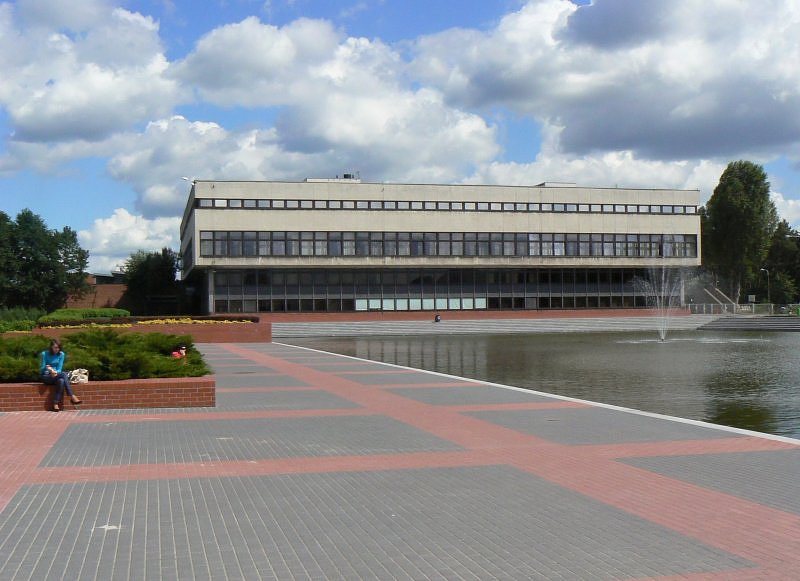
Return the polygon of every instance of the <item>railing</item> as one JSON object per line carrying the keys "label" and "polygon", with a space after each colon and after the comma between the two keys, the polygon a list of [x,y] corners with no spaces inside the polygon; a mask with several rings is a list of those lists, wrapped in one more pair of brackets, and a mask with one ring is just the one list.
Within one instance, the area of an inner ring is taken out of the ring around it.
{"label": "railing", "polygon": [[770,315],[778,313],[783,314],[793,314],[797,313],[797,308],[790,306],[761,303],[738,304],[730,303],[702,303],[698,304],[692,303],[688,305],[692,314],[726,315],[730,316],[741,315]]}

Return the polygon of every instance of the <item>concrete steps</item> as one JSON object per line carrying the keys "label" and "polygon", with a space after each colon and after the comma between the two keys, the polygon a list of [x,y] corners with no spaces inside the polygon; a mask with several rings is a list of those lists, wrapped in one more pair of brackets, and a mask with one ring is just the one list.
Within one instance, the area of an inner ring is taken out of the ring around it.
{"label": "concrete steps", "polygon": [[[660,327],[660,318],[651,316],[635,317],[607,317],[536,319],[499,319],[447,320],[445,313],[441,322],[425,321],[404,321],[284,323],[273,323],[272,331],[273,339],[297,337],[376,336],[455,334],[557,333],[588,332],[655,331]],[[694,330],[716,319],[717,315],[683,315],[669,318],[669,330]]]}
{"label": "concrete steps", "polygon": [[700,327],[705,331],[776,331],[791,332],[800,331],[800,317],[780,315],[778,316],[750,316],[720,317]]}

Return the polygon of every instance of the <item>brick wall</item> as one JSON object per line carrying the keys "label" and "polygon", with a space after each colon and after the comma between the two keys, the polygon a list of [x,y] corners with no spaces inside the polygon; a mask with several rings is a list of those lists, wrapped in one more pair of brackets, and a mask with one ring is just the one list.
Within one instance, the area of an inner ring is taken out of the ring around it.
{"label": "brick wall", "polygon": [[[83,401],[79,409],[123,409],[146,408],[191,407],[215,407],[215,380],[213,376],[195,378],[137,379],[113,381],[91,381],[86,384],[73,385],[74,392]],[[53,387],[38,383],[8,383],[0,385],[0,411],[39,411],[52,409],[52,401]],[[63,402],[65,410],[76,409],[65,395]]]}

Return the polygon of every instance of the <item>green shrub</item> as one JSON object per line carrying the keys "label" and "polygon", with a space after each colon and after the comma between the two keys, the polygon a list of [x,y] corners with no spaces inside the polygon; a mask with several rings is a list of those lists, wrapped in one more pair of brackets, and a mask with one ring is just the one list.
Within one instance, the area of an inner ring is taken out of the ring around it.
{"label": "green shrub", "polygon": [[[66,355],[65,369],[85,368],[89,370],[90,380],[110,380],[140,378],[196,377],[209,374],[210,370],[199,352],[194,348],[190,335],[168,335],[157,333],[135,333],[121,334],[111,329],[92,329],[67,336],[61,341]],[[0,339],[0,382],[39,381],[40,353],[49,346],[49,339],[38,335]],[[187,345],[187,357],[183,359],[172,358],[171,354],[178,345]]]}
{"label": "green shrub", "polygon": [[35,321],[40,317],[46,314],[44,310],[33,308],[28,308],[16,307],[14,308],[0,307],[0,322],[11,322],[32,320]]}
{"label": "green shrub", "polygon": [[123,309],[111,308],[66,308],[60,309],[38,318],[39,324],[66,321],[80,321],[86,319],[106,318],[115,317],[126,317],[130,315],[129,311]]}
{"label": "green shrub", "polygon": [[29,331],[36,327],[36,320],[15,320],[13,321],[0,321],[0,333],[8,332],[13,331]]}

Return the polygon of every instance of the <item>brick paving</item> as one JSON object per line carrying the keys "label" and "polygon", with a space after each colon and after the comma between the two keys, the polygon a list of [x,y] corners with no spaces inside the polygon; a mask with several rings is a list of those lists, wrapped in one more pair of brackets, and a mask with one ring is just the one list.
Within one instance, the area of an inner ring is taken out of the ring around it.
{"label": "brick paving", "polygon": [[375,363],[279,344],[214,344],[201,346],[217,375],[217,408],[25,412],[0,414],[0,579],[409,579],[680,580],[691,581],[788,580],[800,578],[800,441],[669,419],[559,397]]}

